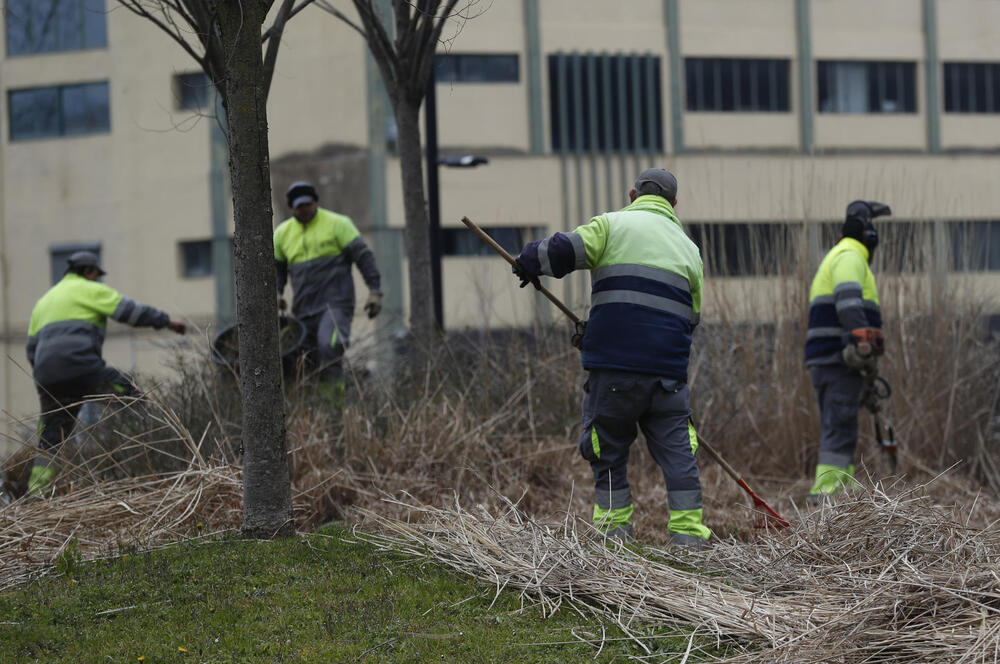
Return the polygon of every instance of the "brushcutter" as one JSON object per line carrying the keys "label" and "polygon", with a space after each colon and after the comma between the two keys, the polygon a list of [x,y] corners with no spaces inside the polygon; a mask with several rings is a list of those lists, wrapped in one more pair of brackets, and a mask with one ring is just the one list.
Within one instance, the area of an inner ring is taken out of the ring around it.
{"label": "brushcutter", "polygon": [[886,456],[888,460],[891,473],[895,473],[898,465],[897,450],[897,445],[894,434],[894,429],[891,423],[887,421],[883,429],[880,417],[882,406],[881,402],[888,399],[892,393],[892,389],[888,381],[880,375],[872,374],[865,377],[865,382],[862,392],[861,403],[873,416],[874,433],[877,444]]}
{"label": "brushcutter", "polygon": [[[755,528],[781,528],[788,527],[789,523],[752,490],[745,480],[740,476],[736,472],[712,446],[697,433],[692,420],[691,425],[696,434],[699,444],[747,494],[752,500],[755,513]],[[466,216],[461,221],[512,266],[517,266],[516,259]],[[574,323],[577,332],[574,337],[581,335],[586,323],[577,316],[553,294],[538,283],[534,283],[535,288],[548,299]]]}

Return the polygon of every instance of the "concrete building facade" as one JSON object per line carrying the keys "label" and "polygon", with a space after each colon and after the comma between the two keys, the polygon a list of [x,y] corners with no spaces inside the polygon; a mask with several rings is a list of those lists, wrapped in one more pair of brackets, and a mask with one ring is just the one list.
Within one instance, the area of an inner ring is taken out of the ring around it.
{"label": "concrete building facade", "polygon": [[[435,85],[440,154],[482,154],[490,163],[474,168],[440,168],[445,323],[447,328],[524,325],[556,314],[518,289],[506,265],[471,241],[459,221],[464,214],[513,245],[584,222],[595,213],[623,206],[636,172],[653,164],[673,170],[680,180],[679,214],[686,223],[737,241],[748,228],[833,223],[854,197],[890,202],[896,221],[935,224],[939,270],[965,272],[990,292],[1000,291],[1000,161],[1000,3],[990,0],[522,0],[478,2],[446,31]],[[31,308],[59,272],[68,250],[82,247],[99,249],[109,284],[136,299],[184,316],[212,332],[221,296],[213,277],[211,243],[230,214],[214,123],[212,97],[190,58],[156,28],[107,0],[7,1],[0,79],[5,102],[0,123],[0,322],[4,353],[0,367],[0,406],[11,421],[32,416],[38,405],[22,349]],[[319,7],[309,7],[286,28],[268,106],[276,224],[287,216],[282,194],[288,183],[303,176],[317,181],[325,206],[350,211],[374,247],[386,277],[388,326],[405,324],[407,292],[401,255],[403,214],[399,164],[392,151],[394,124],[361,36]],[[110,323],[106,351],[108,362],[149,376],[160,372],[175,339]],[[588,276],[579,274],[553,288],[582,313],[589,291]],[[980,252],[969,264],[953,264],[954,243],[974,232]],[[720,275],[706,295],[705,316],[711,319],[713,291],[733,281]],[[373,326],[358,318],[356,338],[372,337]],[[731,277],[756,278],[737,267]]]}

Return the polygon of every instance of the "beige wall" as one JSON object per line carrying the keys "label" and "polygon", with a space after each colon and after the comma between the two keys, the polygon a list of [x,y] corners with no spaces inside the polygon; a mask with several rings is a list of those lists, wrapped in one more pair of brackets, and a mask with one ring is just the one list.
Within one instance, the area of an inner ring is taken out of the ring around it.
{"label": "beige wall", "polygon": [[941,146],[945,149],[958,149],[962,148],[977,149],[995,149],[1000,146],[1000,115],[941,113]]}
{"label": "beige wall", "polygon": [[795,27],[795,3],[789,0],[756,0],[752,2],[725,0],[681,0],[679,6],[682,52],[687,56],[714,57],[781,57],[794,58],[797,51]]}
{"label": "beige wall", "polygon": [[926,146],[926,119],[922,113],[901,113],[897,114],[816,114],[814,122],[814,142],[817,149],[888,149],[924,150]]}
{"label": "beige wall", "polygon": [[[921,0],[812,0],[810,12],[813,54],[816,59],[905,60],[923,61],[924,54]],[[945,13],[949,0],[943,0],[938,13]]]}
{"label": "beige wall", "polygon": [[733,122],[733,113],[689,113],[684,116],[685,148],[690,149],[722,149],[749,148],[782,150],[789,151],[797,149],[799,145],[799,130],[798,115],[792,112],[776,113],[739,113],[739,122]]}
{"label": "beige wall", "polygon": [[943,61],[1000,61],[1000,41],[997,37],[997,27],[1000,23],[1000,4],[992,0],[939,0],[937,15],[938,41],[938,56]]}

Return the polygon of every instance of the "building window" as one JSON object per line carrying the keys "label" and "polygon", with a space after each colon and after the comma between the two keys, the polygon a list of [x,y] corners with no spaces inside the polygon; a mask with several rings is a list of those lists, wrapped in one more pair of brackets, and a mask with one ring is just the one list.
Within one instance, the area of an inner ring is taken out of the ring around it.
{"label": "building window", "polygon": [[818,61],[819,113],[916,113],[916,97],[915,63],[908,62]]}
{"label": "building window", "polygon": [[944,63],[945,111],[953,113],[1000,113],[1000,63]]}
{"label": "building window", "polygon": [[194,110],[205,109],[209,107],[212,99],[213,84],[204,72],[194,72],[174,75],[174,92],[178,110]]}
{"label": "building window", "polygon": [[789,112],[789,60],[774,59],[686,58],[685,62],[686,72],[686,110],[691,111],[753,112]]}
{"label": "building window", "polygon": [[[442,238],[442,256],[494,256],[495,252],[475,235],[464,228],[441,228]],[[523,240],[529,229],[514,227],[484,227],[483,230],[494,240],[510,253],[515,255],[520,252],[524,244]]]}
{"label": "building window", "polygon": [[200,240],[198,241],[183,241],[179,243],[182,277],[187,278],[193,278],[209,276],[213,274],[212,259],[212,240]]}
{"label": "building window", "polygon": [[12,56],[50,52],[102,48],[107,46],[107,32],[104,0],[7,0],[5,11],[6,22],[7,54]]}
{"label": "building window", "polygon": [[767,223],[746,224],[742,223],[709,223],[705,224],[687,224],[686,227],[692,240],[700,249],[706,272],[720,277],[739,276],[769,276],[790,274],[795,267],[788,262],[787,257],[795,255],[792,232],[794,227],[787,224]]}
{"label": "building window", "polygon": [[62,279],[66,272],[69,257],[78,251],[89,251],[97,255],[100,264],[101,246],[99,243],[73,243],[71,244],[64,244],[52,245],[49,250],[50,256],[50,260],[51,282],[54,284]]}
{"label": "building window", "polygon": [[439,83],[515,83],[519,81],[519,59],[517,54],[442,54],[435,56],[435,80]]}
{"label": "building window", "polygon": [[952,256],[952,270],[965,272],[980,271],[1000,271],[1000,221],[964,221],[947,223]]}
{"label": "building window", "polygon": [[551,144],[554,151],[576,150],[594,152],[663,152],[663,145],[660,58],[655,56],[629,55],[597,55],[555,54],[548,57],[550,96]]}
{"label": "building window", "polygon": [[12,90],[8,92],[10,135],[11,141],[109,132],[110,126],[109,91],[107,82],[92,83]]}

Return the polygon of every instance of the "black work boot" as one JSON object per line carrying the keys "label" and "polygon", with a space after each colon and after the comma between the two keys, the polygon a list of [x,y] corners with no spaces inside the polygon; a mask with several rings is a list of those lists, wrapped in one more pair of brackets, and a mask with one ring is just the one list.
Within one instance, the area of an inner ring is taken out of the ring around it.
{"label": "black work boot", "polygon": [[628,544],[634,541],[634,533],[632,525],[627,525],[625,526],[621,526],[608,531],[606,535],[607,540],[616,540],[623,545]]}
{"label": "black work boot", "polygon": [[685,549],[692,551],[700,551],[708,548],[708,541],[695,535],[671,532],[670,535],[670,546]]}

